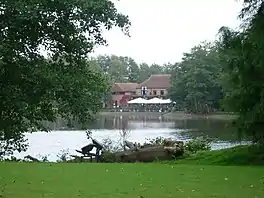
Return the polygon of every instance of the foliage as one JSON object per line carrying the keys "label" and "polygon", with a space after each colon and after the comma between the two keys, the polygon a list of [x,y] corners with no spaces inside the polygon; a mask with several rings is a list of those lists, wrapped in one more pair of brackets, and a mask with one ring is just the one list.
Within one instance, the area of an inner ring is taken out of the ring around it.
{"label": "foliage", "polygon": [[48,155],[42,155],[41,157],[40,155],[41,162],[49,162],[48,157]]}
{"label": "foliage", "polygon": [[[65,150],[61,150],[60,153],[57,154],[58,159],[57,162],[67,162],[65,161],[69,160],[69,150],[67,149]],[[45,158],[44,159],[45,161]]]}
{"label": "foliage", "polygon": [[203,42],[199,45],[192,48],[190,53],[185,53],[182,62],[175,64],[174,69],[175,76],[172,77],[172,86],[170,90],[169,89],[170,98],[174,101],[184,109],[189,112],[196,113],[208,113],[214,111],[214,109],[219,109],[219,102],[222,97],[222,91],[220,83],[221,71],[221,67],[216,46],[210,43]]}
{"label": "foliage", "polygon": [[195,153],[199,151],[207,151],[211,150],[211,146],[212,140],[211,140],[207,138],[204,138],[200,137],[195,139],[194,139],[187,142],[184,146],[184,150],[189,153]]}
{"label": "foliage", "polygon": [[135,60],[133,58],[113,55],[110,56],[106,55],[101,55],[94,58],[92,59],[99,64],[103,72],[105,73],[109,80],[110,84],[113,83],[119,83],[134,82],[139,83],[144,81],[149,78],[152,74],[169,74],[171,73],[172,65],[170,64],[159,65],[155,64],[149,65],[145,63],[137,64]]}
{"label": "foliage", "polygon": [[120,145],[119,147],[118,143],[114,142],[113,140],[109,138],[106,138],[102,140],[102,144],[104,148],[104,154],[107,153],[112,153],[117,152],[122,150],[122,146],[120,149]]}
{"label": "foliage", "polygon": [[[0,155],[9,154],[16,150],[21,151],[26,149],[24,137],[23,133],[28,131],[47,130],[42,124],[42,120],[54,121],[58,115],[66,118],[71,117],[78,119],[81,124],[92,118],[92,115],[100,109],[102,96],[107,90],[107,83],[104,75],[87,61],[87,54],[91,52],[95,45],[106,44],[101,31],[105,29],[109,30],[114,26],[119,26],[127,35],[130,23],[128,17],[118,12],[113,3],[109,0],[91,0],[87,1],[79,0],[64,0],[42,1],[33,0],[29,1],[23,0],[2,0],[0,7],[0,41],[1,39],[0,49]],[[43,50],[48,53],[45,58]]]}
{"label": "foliage", "polygon": [[102,154],[101,158],[104,163],[114,163],[116,158],[115,156],[115,152],[108,151],[104,151]]}
{"label": "foliage", "polygon": [[106,138],[102,140],[102,144],[104,148],[102,152],[102,161],[107,163],[111,162],[115,162],[115,153],[118,152],[122,151],[122,148],[124,148],[120,146],[120,141],[119,143],[115,142],[109,138]]}
{"label": "foliage", "polygon": [[234,123],[237,127],[241,135],[247,135],[251,136],[253,141],[263,143],[264,141],[263,124],[264,116],[264,90],[263,86],[264,82],[264,37],[263,33],[264,23],[264,2],[259,0],[245,1],[245,6],[240,15],[244,21],[242,31],[236,31],[232,30],[229,28],[223,26],[220,30],[220,36],[219,43],[222,60],[225,66],[224,69],[225,82],[224,87],[226,91],[225,101],[226,108],[238,113],[239,115],[238,119]]}
{"label": "foliage", "polygon": [[161,136],[151,139],[145,139],[148,141],[144,143],[143,146],[146,146],[144,147],[149,146],[174,146],[174,145],[177,141],[176,142],[170,138],[165,138]]}
{"label": "foliage", "polygon": [[13,156],[9,157],[11,158],[7,158],[3,159],[5,158],[0,158],[0,161],[11,162],[21,162],[22,160],[17,158]]}
{"label": "foliage", "polygon": [[166,141],[166,138],[165,138],[161,136],[151,139],[147,139],[146,138],[147,142],[143,144],[147,145],[164,145]]}

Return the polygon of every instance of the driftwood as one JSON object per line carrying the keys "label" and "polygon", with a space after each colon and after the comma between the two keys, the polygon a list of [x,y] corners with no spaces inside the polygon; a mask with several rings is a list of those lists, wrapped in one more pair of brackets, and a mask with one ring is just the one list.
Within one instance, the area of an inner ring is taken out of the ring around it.
{"label": "driftwood", "polygon": [[38,159],[33,157],[29,155],[25,156],[24,159],[26,159],[30,160],[34,162],[40,162],[40,160],[38,160]]}
{"label": "driftwood", "polygon": [[82,162],[85,161],[89,161],[84,159],[87,157],[88,157],[90,162],[94,161],[93,160],[93,157],[96,157],[96,154],[88,152],[86,153],[82,152],[84,151],[77,150],[75,151],[82,154],[82,156],[71,155],[72,158],[73,156],[73,158]]}
{"label": "driftwood", "polygon": [[137,151],[130,150],[128,151],[119,152],[115,154],[115,161],[118,162],[137,162],[135,161],[144,162],[151,162],[157,160],[169,160],[182,155],[183,153],[183,142],[177,142],[179,143],[172,145],[174,146],[155,146],[138,149]]}
{"label": "driftwood", "polygon": [[96,161],[95,158],[91,157],[87,157],[87,159],[85,156],[71,155],[70,155],[73,159],[68,160],[68,162],[95,162]]}
{"label": "driftwood", "polygon": [[182,141],[173,141],[167,138],[162,145],[156,145],[150,144],[141,146],[134,143],[128,141],[124,141],[124,146],[129,148],[131,150],[126,150],[121,152],[113,153],[106,152],[102,151],[101,155],[99,155],[99,150],[104,148],[99,143],[93,140],[93,144],[96,144],[97,148],[97,154],[86,152],[91,150],[90,146],[95,146],[91,144],[82,148],[81,150],[77,150],[75,151],[82,154],[82,156],[71,155],[75,160],[82,161],[88,161],[93,162],[91,161],[118,162],[151,162],[157,160],[169,160],[182,155],[184,150]]}
{"label": "driftwood", "polygon": [[83,156],[81,157],[93,157],[91,156],[95,157],[96,155],[97,154],[91,153],[87,152],[89,153],[85,153],[79,150],[74,150],[77,152],[82,154]]}
{"label": "driftwood", "polygon": [[126,140],[125,142],[124,140],[124,147],[126,150],[126,147],[130,149],[131,150],[135,150],[133,151],[137,150],[137,144],[132,142],[130,142]]}

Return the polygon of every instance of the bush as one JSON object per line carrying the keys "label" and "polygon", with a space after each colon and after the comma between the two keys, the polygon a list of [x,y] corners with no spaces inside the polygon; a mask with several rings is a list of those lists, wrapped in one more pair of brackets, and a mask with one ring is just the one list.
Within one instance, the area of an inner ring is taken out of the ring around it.
{"label": "bush", "polygon": [[116,156],[115,158],[115,153],[108,151],[106,151],[102,153],[102,161],[108,163],[115,162]]}
{"label": "bush", "polygon": [[195,153],[199,151],[204,151],[211,150],[211,145],[212,141],[211,139],[199,137],[199,138],[194,139],[188,142],[184,145],[184,149],[186,153],[186,154],[191,153]]}
{"label": "bush", "polygon": [[57,162],[66,162],[69,158],[69,150],[67,149],[65,150],[61,150],[61,152],[57,155],[58,159]]}
{"label": "bush", "polygon": [[160,136],[158,137],[157,137],[153,139],[145,139],[149,142],[145,142],[144,145],[164,145],[166,141],[166,138]]}
{"label": "bush", "polygon": [[121,146],[120,145],[109,138],[106,138],[102,140],[101,144],[103,145],[104,151],[105,152],[117,152],[122,150]]}
{"label": "bush", "polygon": [[121,150],[121,148],[117,146],[115,142],[114,142],[109,138],[105,138],[107,139],[103,139],[102,144],[104,148],[102,152],[102,153],[101,157],[103,162],[114,162],[115,160],[115,153]]}

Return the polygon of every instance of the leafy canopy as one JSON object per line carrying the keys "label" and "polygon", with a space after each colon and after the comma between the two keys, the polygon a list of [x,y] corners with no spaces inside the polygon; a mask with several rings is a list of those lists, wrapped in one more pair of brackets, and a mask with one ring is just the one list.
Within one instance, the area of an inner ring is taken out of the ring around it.
{"label": "leafy canopy", "polygon": [[245,0],[245,6],[240,15],[243,21],[243,29],[240,31],[235,31],[223,26],[220,30],[220,43],[222,56],[222,60],[225,64],[224,71],[226,83],[224,87],[227,91],[225,99],[225,103],[228,109],[239,113],[239,117],[235,123],[239,130],[240,134],[246,134],[252,136],[255,142],[263,142],[264,138],[263,128],[264,128],[264,80],[264,36],[263,32],[264,26],[264,2],[260,0]]}
{"label": "leafy canopy", "polygon": [[[67,118],[71,116],[83,123],[90,119],[92,115],[98,111],[101,105],[102,94],[107,91],[107,82],[104,75],[98,70],[96,70],[92,62],[86,60],[87,55],[93,50],[94,46],[105,44],[106,42],[102,34],[102,30],[108,30],[115,26],[120,27],[126,35],[130,25],[128,17],[118,12],[113,3],[109,0],[29,0],[0,0],[0,47],[0,155],[11,153],[15,150],[26,150],[23,132],[41,130],[48,130],[43,127],[42,122],[44,120],[54,121],[58,115]],[[43,49],[47,54],[47,58],[43,54]]]}
{"label": "leafy canopy", "polygon": [[176,75],[172,77],[172,86],[169,91],[170,98],[183,108],[189,112],[196,113],[208,113],[214,109],[219,108],[219,102],[222,96],[222,91],[220,83],[221,69],[219,62],[218,53],[214,44],[204,42],[199,45],[192,48],[190,53],[185,53],[183,59],[181,63],[175,64],[174,68],[174,72]]}

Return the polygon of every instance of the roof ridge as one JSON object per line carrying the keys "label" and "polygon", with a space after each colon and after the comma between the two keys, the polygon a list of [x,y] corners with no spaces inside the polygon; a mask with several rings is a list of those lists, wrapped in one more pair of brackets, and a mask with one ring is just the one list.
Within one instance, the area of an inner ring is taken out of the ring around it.
{"label": "roof ridge", "polygon": [[124,90],[119,84],[116,84],[123,92]]}
{"label": "roof ridge", "polygon": [[159,88],[166,88],[170,87],[170,80],[171,74],[152,74],[149,78],[139,84],[137,88],[139,88],[143,86]]}

